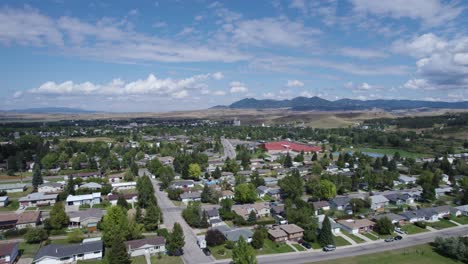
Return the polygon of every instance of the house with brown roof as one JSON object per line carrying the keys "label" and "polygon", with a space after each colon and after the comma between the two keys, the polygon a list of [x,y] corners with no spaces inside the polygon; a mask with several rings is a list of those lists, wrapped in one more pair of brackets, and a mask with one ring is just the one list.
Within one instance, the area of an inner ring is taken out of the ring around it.
{"label": "house with brown roof", "polygon": [[273,229],[269,229],[268,232],[268,236],[272,241],[277,242],[284,242],[288,239],[288,235],[286,232],[279,228],[275,228]]}
{"label": "house with brown roof", "polygon": [[16,228],[21,229],[29,227],[36,227],[41,221],[41,211],[26,211],[20,214],[19,213],[16,224]]}
{"label": "house with brown roof", "polygon": [[257,217],[257,218],[269,216],[270,214],[270,207],[269,203],[255,203],[253,204],[233,205],[232,209],[235,213],[241,216],[245,219],[248,219],[249,215],[251,211],[254,211]]}
{"label": "house with brown roof", "polygon": [[16,242],[12,242],[14,243],[10,243],[0,244],[0,264],[10,264],[15,263],[15,262],[18,257],[18,243]]}
{"label": "house with brown roof", "polygon": [[375,222],[371,221],[367,219],[343,219],[345,220],[340,220],[336,221],[343,227],[341,228],[345,230],[351,234],[355,234],[360,233],[371,231],[375,225]]}
{"label": "house with brown roof", "polygon": [[129,254],[133,257],[140,256],[144,255],[148,253],[152,255],[160,253],[164,254],[166,252],[165,243],[166,242],[164,237],[159,236],[155,236],[155,237],[146,238],[137,240],[126,241],[125,244],[128,254]]}
{"label": "house with brown roof", "polygon": [[112,205],[117,205],[117,202],[120,196],[121,196],[126,200],[128,204],[135,205],[138,200],[138,194],[134,193],[127,193],[123,194],[111,194],[107,196],[107,197],[109,201]]}
{"label": "house with brown roof", "polygon": [[287,234],[288,240],[298,241],[298,240],[302,239],[304,234],[304,230],[300,227],[295,224],[289,224],[285,225],[280,225],[279,227]]}
{"label": "house with brown roof", "polygon": [[225,190],[221,192],[221,197],[220,195],[219,201],[223,200],[224,199],[234,199],[234,192],[233,192],[230,190]]}

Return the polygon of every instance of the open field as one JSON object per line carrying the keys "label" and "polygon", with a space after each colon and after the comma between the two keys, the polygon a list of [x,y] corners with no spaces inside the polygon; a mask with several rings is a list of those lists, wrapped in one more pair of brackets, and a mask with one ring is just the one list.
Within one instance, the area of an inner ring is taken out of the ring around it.
{"label": "open field", "polygon": [[355,111],[292,111],[288,109],[264,109],[260,110],[250,109],[207,109],[205,110],[181,111],[158,113],[97,113],[75,114],[36,114],[5,112],[0,112],[0,122],[6,123],[11,122],[37,122],[67,120],[92,120],[105,119],[126,120],[134,118],[177,119],[209,119],[215,121],[221,121],[232,120],[236,118],[240,120],[242,124],[259,124],[272,125],[281,123],[285,123],[310,126],[320,128],[345,127],[358,125],[365,120],[380,118],[394,118],[404,116],[416,116],[441,115],[447,112],[463,112],[456,110],[442,109],[424,112],[420,112],[415,110],[392,112],[388,112],[381,110]]}
{"label": "open field", "polygon": [[433,264],[459,264],[463,263],[451,259],[434,252],[431,246],[426,244],[427,245],[416,246],[398,250],[394,250],[388,251],[367,255],[352,257],[343,258],[334,260],[330,260],[321,262],[313,262],[319,264],[372,264],[376,263],[383,264],[412,264],[416,263]]}
{"label": "open field", "polygon": [[401,156],[405,158],[410,158],[431,157],[431,155],[430,154],[420,153],[410,152],[403,150],[399,149],[385,148],[361,148],[357,148],[349,149],[345,149],[345,151],[362,152],[380,154],[390,156],[394,156],[395,152],[399,152]]}

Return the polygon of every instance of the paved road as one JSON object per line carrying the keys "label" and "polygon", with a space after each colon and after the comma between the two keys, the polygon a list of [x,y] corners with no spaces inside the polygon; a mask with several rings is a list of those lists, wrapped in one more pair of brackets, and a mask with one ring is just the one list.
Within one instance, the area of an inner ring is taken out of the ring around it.
{"label": "paved road", "polygon": [[159,187],[156,180],[152,179],[152,183],[154,187],[159,206],[163,213],[163,218],[164,224],[167,228],[171,230],[173,226],[176,222],[180,224],[184,232],[185,239],[184,254],[182,257],[184,261],[184,263],[188,264],[211,263],[214,259],[205,255],[204,254],[197,244],[196,236],[191,228],[185,221],[182,217],[181,213],[182,209],[174,205],[167,196],[164,192],[159,191]]}
{"label": "paved road", "polygon": [[221,142],[223,146],[224,152],[223,160],[224,158],[225,160],[228,156],[231,159],[235,159],[236,157],[236,152],[234,148],[231,143],[230,143],[228,139],[226,139],[223,137],[221,137]]}
{"label": "paved road", "polygon": [[[297,252],[269,255],[262,255],[257,258],[259,264],[282,264],[286,263],[291,264],[298,264],[315,262],[368,254],[390,250],[394,250],[432,242],[436,236],[446,237],[457,236],[463,236],[468,235],[468,226],[458,226],[451,228],[433,232],[429,232],[407,236],[402,240],[397,242],[387,243],[383,241],[365,244],[360,244],[352,246],[340,247],[334,252],[311,251],[309,252]],[[230,263],[230,260],[215,261],[220,264]]]}

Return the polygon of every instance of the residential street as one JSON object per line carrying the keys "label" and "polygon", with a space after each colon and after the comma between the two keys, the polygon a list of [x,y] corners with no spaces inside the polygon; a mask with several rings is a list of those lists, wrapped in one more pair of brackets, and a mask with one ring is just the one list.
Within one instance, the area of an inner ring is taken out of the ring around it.
{"label": "residential street", "polygon": [[[374,253],[384,251],[404,248],[427,243],[432,242],[436,236],[446,237],[455,236],[463,236],[468,235],[468,226],[458,226],[453,228],[437,231],[417,234],[405,237],[403,240],[389,243],[382,241],[365,244],[360,244],[351,246],[341,247],[334,252],[325,252],[318,250],[306,252],[298,252],[269,255],[263,255],[258,257],[258,263],[273,264],[281,264],[285,263],[292,264],[297,264],[315,262],[341,258]],[[229,263],[231,260],[219,260],[215,263]]]}
{"label": "residential street", "polygon": [[180,224],[184,232],[185,239],[184,254],[182,257],[184,261],[184,263],[188,264],[209,263],[213,261],[212,258],[205,255],[204,254],[197,244],[196,236],[193,232],[192,228],[188,225],[182,217],[181,213],[182,209],[174,205],[166,195],[164,192],[159,191],[159,187],[156,180],[151,179],[155,190],[155,194],[157,198],[159,207],[161,208],[163,214],[164,224],[167,228],[171,230],[173,226],[176,222]]}
{"label": "residential street", "polygon": [[224,152],[223,160],[224,158],[225,160],[228,156],[231,159],[235,159],[236,157],[236,152],[234,148],[231,143],[230,143],[228,139],[226,139],[223,137],[221,137],[221,142],[223,146]]}

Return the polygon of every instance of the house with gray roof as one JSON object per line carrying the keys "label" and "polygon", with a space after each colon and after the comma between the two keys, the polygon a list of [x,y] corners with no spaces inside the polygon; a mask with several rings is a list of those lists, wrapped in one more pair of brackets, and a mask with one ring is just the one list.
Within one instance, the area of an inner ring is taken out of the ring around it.
{"label": "house with gray roof", "polygon": [[377,221],[384,218],[388,218],[393,224],[402,224],[405,222],[405,218],[404,216],[392,213],[385,213],[383,214],[375,215],[373,219]]}
{"label": "house with gray roof", "polygon": [[21,192],[25,191],[27,186],[28,185],[21,183],[14,183],[12,184],[1,184],[0,187],[0,191],[4,191],[8,193]]}
{"label": "house with gray roof", "polygon": [[22,206],[26,207],[31,206],[45,206],[54,205],[57,199],[58,195],[59,194],[49,194],[41,193],[37,192],[39,193],[32,193],[18,199],[18,201],[21,205]]}
{"label": "house with gray roof", "polygon": [[409,205],[414,203],[414,199],[410,194],[406,193],[394,193],[392,194],[388,194],[384,195],[389,201],[390,204],[401,205]]}
{"label": "house with gray roof", "polygon": [[389,204],[389,200],[385,197],[382,195],[372,195],[374,196],[370,196],[371,204],[371,209],[376,210],[382,209],[383,208]]}
{"label": "house with gray roof", "polygon": [[128,252],[130,256],[134,257],[139,256],[144,256],[147,252],[151,255],[160,254],[164,254],[166,251],[165,244],[166,242],[164,237],[160,236],[151,237],[142,239],[128,241],[124,242]]}
{"label": "house with gray roof", "polygon": [[461,206],[455,207],[455,209],[459,210],[461,215],[468,216],[468,205],[463,205]]}
{"label": "house with gray roof", "polygon": [[73,263],[77,262],[79,260],[93,260],[102,259],[103,255],[103,241],[93,241],[77,244],[67,245],[51,244],[40,248],[35,257],[33,262],[36,264],[45,264],[56,263],[60,264]]}
{"label": "house with gray roof", "polygon": [[351,199],[348,197],[342,196],[340,197],[336,197],[330,201],[330,203],[331,207],[337,210],[345,210],[347,206],[348,206]]}
{"label": "house with gray roof", "polygon": [[197,201],[201,201],[201,191],[196,191],[194,192],[187,192],[180,194],[180,198],[183,203],[187,203]]}

